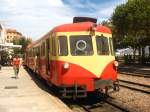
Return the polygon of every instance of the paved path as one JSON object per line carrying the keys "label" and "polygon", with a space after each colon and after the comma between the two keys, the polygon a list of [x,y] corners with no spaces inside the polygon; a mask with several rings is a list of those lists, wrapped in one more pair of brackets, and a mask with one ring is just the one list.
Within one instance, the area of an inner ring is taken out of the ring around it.
{"label": "paved path", "polygon": [[13,67],[3,67],[1,71],[0,72],[0,112],[71,112],[71,110],[56,97],[45,91],[44,88],[41,88],[34,82],[32,77],[22,68],[20,70],[19,75],[19,79],[15,79],[14,76],[14,72],[12,68]]}

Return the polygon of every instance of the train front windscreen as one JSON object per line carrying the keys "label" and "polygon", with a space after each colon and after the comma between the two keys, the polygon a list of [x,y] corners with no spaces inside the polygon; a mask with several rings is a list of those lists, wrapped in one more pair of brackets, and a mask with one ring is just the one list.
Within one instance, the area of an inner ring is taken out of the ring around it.
{"label": "train front windscreen", "polygon": [[[95,54],[100,55],[114,55],[113,48],[112,38],[108,38],[103,36],[95,36],[94,41],[95,39],[96,47],[96,51],[98,52],[94,53],[94,51],[93,44],[91,35],[73,35],[69,37],[70,49],[70,54],[73,56],[91,56]],[[58,40],[59,44],[59,56],[67,56],[69,52],[68,50],[68,46],[67,37],[65,36],[59,36]]]}
{"label": "train front windscreen", "polygon": [[87,35],[78,35],[76,36],[70,36],[70,45],[71,49],[70,47],[71,51],[71,55],[76,56],[90,56],[94,54],[92,40],[91,36]]}

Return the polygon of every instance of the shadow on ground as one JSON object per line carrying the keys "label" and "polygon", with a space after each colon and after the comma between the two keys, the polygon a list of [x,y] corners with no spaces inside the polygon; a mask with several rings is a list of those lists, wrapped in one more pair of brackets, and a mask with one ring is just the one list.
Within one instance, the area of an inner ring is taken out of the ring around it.
{"label": "shadow on ground", "polygon": [[50,94],[54,96],[57,96],[57,93],[54,87],[52,87],[48,86],[48,85],[45,80],[41,78],[36,74],[34,73],[30,70],[25,67],[24,66],[25,69],[28,73],[31,78],[31,80],[33,80],[39,88],[40,88]]}

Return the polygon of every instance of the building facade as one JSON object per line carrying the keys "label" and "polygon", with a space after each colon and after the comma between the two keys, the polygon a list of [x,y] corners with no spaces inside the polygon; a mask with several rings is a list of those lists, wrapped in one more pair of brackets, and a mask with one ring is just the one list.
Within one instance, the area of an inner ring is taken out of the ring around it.
{"label": "building facade", "polygon": [[22,34],[15,29],[6,29],[5,42],[8,43],[13,43],[13,40],[16,39],[22,38]]}

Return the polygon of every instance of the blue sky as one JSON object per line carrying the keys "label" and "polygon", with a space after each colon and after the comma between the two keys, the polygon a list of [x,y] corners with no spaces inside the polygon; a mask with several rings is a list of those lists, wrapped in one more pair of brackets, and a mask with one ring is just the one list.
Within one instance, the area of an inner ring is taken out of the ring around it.
{"label": "blue sky", "polygon": [[4,23],[5,27],[14,28],[16,29],[24,35],[30,37],[34,40],[38,39],[39,38],[50,30],[54,27],[61,24],[67,23],[71,23],[74,16],[83,16],[94,17],[98,19],[98,22],[101,22],[102,20],[106,20],[110,18],[113,12],[113,9],[118,5],[126,2],[128,0],[0,0],[0,21],[5,21]]}

